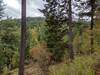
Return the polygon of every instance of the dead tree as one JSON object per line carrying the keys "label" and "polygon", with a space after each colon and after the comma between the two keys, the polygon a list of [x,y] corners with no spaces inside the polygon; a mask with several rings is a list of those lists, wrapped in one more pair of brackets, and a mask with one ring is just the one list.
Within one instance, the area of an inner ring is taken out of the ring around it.
{"label": "dead tree", "polygon": [[19,69],[19,75],[24,75],[24,61],[25,57],[24,54],[25,56],[26,43],[26,0],[22,0],[22,9],[21,7],[22,11],[21,18],[22,16],[21,21],[21,39],[20,52],[20,56]]}

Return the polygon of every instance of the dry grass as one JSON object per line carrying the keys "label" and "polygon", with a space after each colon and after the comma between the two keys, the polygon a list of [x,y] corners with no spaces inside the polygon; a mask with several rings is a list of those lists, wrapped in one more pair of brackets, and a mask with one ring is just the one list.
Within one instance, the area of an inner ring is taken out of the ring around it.
{"label": "dry grass", "polygon": [[31,49],[29,53],[30,53],[31,58],[33,58],[33,59],[41,62],[45,60],[45,62],[49,60],[51,55],[48,51],[48,49],[46,43],[40,43],[39,45],[38,43],[36,47],[35,45],[35,47]]}
{"label": "dry grass", "polygon": [[41,69],[43,73],[43,75],[48,75],[49,70],[48,70],[50,62],[51,57],[51,53],[48,52],[48,49],[46,43],[39,43],[41,44],[36,44],[38,45],[30,50],[30,55],[33,60],[36,60],[36,64],[37,62],[38,64]]}

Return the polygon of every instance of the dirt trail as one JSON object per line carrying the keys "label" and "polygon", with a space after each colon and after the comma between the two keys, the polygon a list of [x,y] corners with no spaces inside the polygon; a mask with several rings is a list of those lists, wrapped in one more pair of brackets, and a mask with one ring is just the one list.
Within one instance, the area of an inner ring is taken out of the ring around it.
{"label": "dirt trail", "polygon": [[[31,64],[27,66],[25,66],[25,75],[42,75],[43,74],[41,70],[41,69],[38,64]],[[9,74],[3,74],[6,75],[18,75],[18,69],[14,70],[8,73]]]}

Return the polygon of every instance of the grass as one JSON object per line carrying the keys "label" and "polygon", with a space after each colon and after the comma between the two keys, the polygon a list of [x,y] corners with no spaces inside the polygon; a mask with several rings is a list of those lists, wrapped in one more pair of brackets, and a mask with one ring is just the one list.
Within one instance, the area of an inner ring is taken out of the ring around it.
{"label": "grass", "polygon": [[[76,56],[72,63],[67,63],[67,64],[63,62],[59,63],[60,64],[51,65],[49,68],[50,72],[49,75],[95,75],[94,65],[98,62],[97,59],[99,59],[100,55],[84,55],[80,56]],[[33,64],[25,66],[25,75],[41,75],[42,71],[41,70],[37,64]],[[16,69],[10,72],[13,73],[10,75],[17,75],[18,71],[18,69]],[[4,74],[2,75],[9,75],[6,73]]]}
{"label": "grass", "polygon": [[72,62],[74,63],[70,63],[68,64],[62,63],[55,65],[51,66],[50,69],[50,75],[95,75],[94,71],[93,66],[97,61],[95,57],[94,56],[90,56],[84,55],[86,56],[80,56],[79,58],[79,56],[75,58],[76,59]]}

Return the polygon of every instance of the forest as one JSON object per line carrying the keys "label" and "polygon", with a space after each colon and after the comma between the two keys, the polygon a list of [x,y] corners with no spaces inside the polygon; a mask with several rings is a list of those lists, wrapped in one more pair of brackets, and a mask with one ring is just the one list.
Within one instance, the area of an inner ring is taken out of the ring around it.
{"label": "forest", "polygon": [[21,58],[20,54],[22,38],[21,34],[21,27],[24,25],[21,25],[23,20],[20,20],[23,18],[13,18],[8,16],[4,19],[5,15],[6,4],[2,1],[4,0],[0,0],[0,75],[100,75],[100,0],[43,0],[44,4],[43,3],[44,8],[42,9],[36,9],[38,10],[45,16],[43,17],[26,17],[26,32],[24,31],[23,33],[26,37],[23,42],[26,41],[25,52],[23,64],[24,66],[24,74],[20,74],[19,71],[22,70],[18,68],[20,68],[20,62]]}

